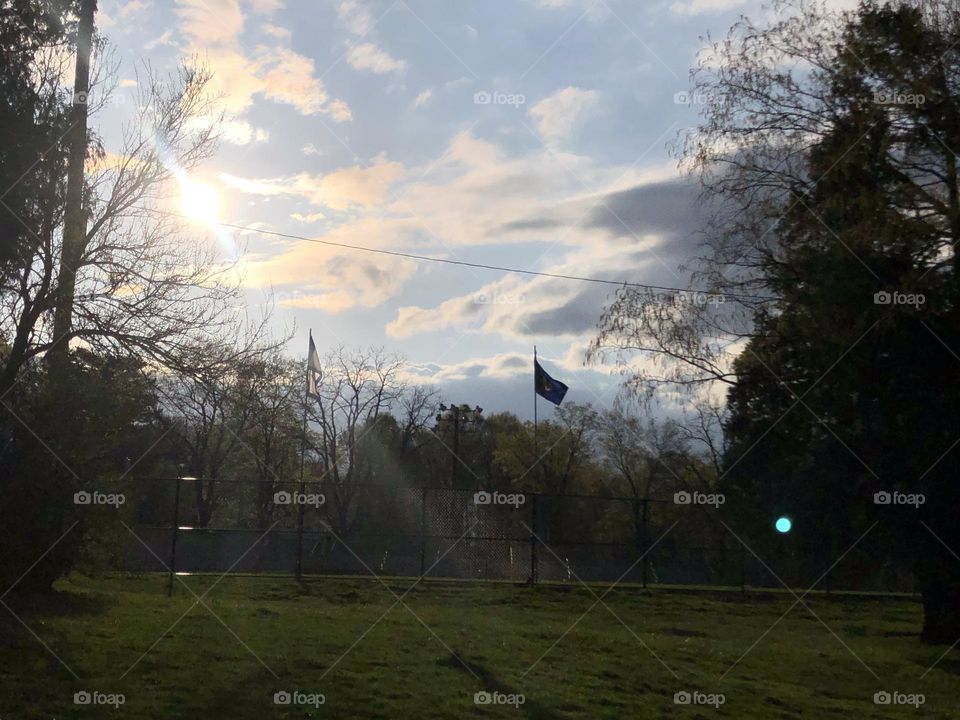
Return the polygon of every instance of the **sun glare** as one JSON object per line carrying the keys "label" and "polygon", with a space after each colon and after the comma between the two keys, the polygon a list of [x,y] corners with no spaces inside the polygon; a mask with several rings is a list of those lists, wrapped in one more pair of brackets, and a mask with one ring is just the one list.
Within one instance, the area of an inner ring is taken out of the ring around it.
{"label": "sun glare", "polygon": [[193,221],[215,226],[218,222],[219,208],[219,196],[216,190],[209,185],[201,183],[195,183],[188,180],[181,183],[181,211]]}

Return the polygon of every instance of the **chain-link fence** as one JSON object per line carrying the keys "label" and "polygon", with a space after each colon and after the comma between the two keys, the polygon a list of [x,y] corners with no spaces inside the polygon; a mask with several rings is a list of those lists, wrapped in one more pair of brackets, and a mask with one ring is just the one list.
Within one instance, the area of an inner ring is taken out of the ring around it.
{"label": "chain-link fence", "polygon": [[802,530],[755,540],[721,506],[684,502],[682,498],[642,498],[491,492],[444,488],[390,487],[365,484],[339,489],[328,483],[287,484],[167,478],[138,479],[126,503],[133,522],[122,562],[125,571],[229,572],[401,576],[513,581],[517,583],[599,581],[647,584],[762,587],[816,587],[829,590],[912,592],[914,583],[908,562],[890,550],[896,546],[884,538],[847,545],[823,543],[822,553],[812,553]]}

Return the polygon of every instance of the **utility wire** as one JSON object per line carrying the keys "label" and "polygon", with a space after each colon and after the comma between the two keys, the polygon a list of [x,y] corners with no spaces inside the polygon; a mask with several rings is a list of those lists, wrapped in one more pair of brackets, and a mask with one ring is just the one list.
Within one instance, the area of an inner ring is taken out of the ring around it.
{"label": "utility wire", "polygon": [[[757,300],[771,302],[780,299],[773,296],[743,293],[719,293],[625,281],[531,270],[427,256],[326,240],[282,232],[223,222],[216,223],[222,227],[264,235],[319,244],[339,248],[378,254],[425,262],[429,262],[533,276],[609,285],[621,287],[630,287],[674,293],[692,293],[715,297],[729,297],[735,299]],[[149,211],[181,218],[190,222],[190,217],[181,213],[157,209],[149,209]]]}

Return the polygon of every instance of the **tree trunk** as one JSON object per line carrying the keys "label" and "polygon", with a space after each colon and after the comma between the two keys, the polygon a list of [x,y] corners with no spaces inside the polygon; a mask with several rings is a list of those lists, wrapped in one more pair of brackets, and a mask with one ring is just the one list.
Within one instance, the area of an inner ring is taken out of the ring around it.
{"label": "tree trunk", "polygon": [[920,586],[924,611],[924,624],[921,638],[925,642],[939,644],[952,644],[960,639],[960,562],[942,547],[938,550],[935,549],[920,561]]}
{"label": "tree trunk", "polygon": [[77,52],[73,98],[68,135],[69,148],[62,252],[57,283],[57,296],[53,330],[54,343],[49,352],[51,365],[61,364],[67,355],[72,321],[76,275],[86,245],[86,219],[83,205],[84,187],[84,168],[88,147],[88,112],[87,95],[89,90],[90,62],[97,0],[81,0],[80,4],[77,37]]}

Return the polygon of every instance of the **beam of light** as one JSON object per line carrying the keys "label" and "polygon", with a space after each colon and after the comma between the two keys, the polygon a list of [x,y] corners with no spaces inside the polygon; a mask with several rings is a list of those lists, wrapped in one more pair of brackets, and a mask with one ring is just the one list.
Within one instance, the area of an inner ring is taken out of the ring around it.
{"label": "beam of light", "polygon": [[792,522],[790,518],[784,516],[777,519],[775,525],[776,530],[781,533],[785,534],[790,532],[792,528]]}
{"label": "beam of light", "polygon": [[159,134],[154,134],[154,143],[158,157],[179,184],[180,190],[180,212],[193,222],[204,226],[215,234],[221,246],[228,254],[231,260],[237,260],[241,254],[230,230],[219,223],[220,197],[217,191],[210,185],[193,181],[179,164]]}

